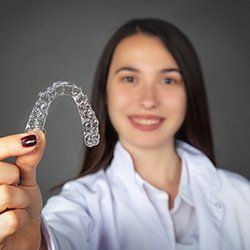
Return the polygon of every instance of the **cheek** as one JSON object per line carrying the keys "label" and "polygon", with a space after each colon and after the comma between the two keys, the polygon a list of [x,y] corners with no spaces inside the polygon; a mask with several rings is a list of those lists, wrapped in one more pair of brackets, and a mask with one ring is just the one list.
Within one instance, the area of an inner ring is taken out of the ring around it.
{"label": "cheek", "polygon": [[128,108],[131,103],[131,99],[129,94],[125,91],[114,87],[113,85],[109,90],[108,88],[107,96],[107,100],[108,112],[110,120],[115,130],[116,130],[118,134],[122,133],[122,131],[126,130],[124,126],[126,117],[126,115],[128,112]]}
{"label": "cheek", "polygon": [[126,114],[129,103],[129,99],[128,96],[129,96],[126,92],[121,90],[121,89],[114,86],[110,86],[107,90],[107,100],[108,112],[111,122],[116,130],[117,131],[119,131],[121,126],[124,124],[121,120],[122,119],[123,119],[124,114]]}
{"label": "cheek", "polygon": [[124,88],[112,87],[108,89],[108,106],[110,111],[114,112],[126,111],[127,108],[129,103],[131,103],[131,95],[124,90]]}
{"label": "cheek", "polygon": [[181,116],[182,116],[185,114],[186,110],[186,93],[183,91],[179,91],[172,95],[165,96],[165,104],[168,108],[171,113],[178,114]]}

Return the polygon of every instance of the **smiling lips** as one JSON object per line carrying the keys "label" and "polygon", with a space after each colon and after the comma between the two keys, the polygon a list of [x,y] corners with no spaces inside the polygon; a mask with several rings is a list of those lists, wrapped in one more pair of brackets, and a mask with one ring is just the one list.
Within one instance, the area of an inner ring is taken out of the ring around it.
{"label": "smiling lips", "polygon": [[135,128],[145,131],[149,131],[157,129],[160,127],[164,119],[165,118],[153,115],[133,115],[128,117],[129,119]]}

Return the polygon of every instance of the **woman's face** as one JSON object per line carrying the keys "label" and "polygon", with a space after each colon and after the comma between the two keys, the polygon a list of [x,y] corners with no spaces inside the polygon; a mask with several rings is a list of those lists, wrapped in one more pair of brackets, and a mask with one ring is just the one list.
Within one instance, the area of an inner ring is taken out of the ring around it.
{"label": "woman's face", "polygon": [[107,101],[109,117],[117,133],[120,140],[124,145],[131,144],[134,146],[147,148],[163,146],[173,140],[175,134],[182,124],[185,117],[187,100],[186,98],[185,85],[179,72],[179,68],[174,58],[166,48],[158,37],[149,36],[141,34],[136,34],[123,39],[116,48],[111,62],[107,82]]}

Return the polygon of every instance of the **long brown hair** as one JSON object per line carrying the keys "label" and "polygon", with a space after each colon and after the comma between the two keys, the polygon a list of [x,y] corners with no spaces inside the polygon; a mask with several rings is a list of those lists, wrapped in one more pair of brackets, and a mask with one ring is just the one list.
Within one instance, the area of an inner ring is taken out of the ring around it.
{"label": "long brown hair", "polygon": [[139,33],[145,34],[158,37],[173,56],[178,64],[186,87],[187,97],[187,109],[186,116],[182,125],[176,134],[174,138],[185,141],[202,151],[216,166],[213,144],[207,98],[204,81],[200,64],[198,57],[189,39],[174,25],[160,19],[145,18],[147,19],[135,19],[128,22],[123,25],[116,31],[108,42],[103,51],[96,70],[92,92],[91,101],[92,108],[95,112],[98,119],[99,119],[100,143],[96,146],[92,148],[85,148],[85,156],[82,169],[78,177],[83,176],[88,174],[97,172],[101,168],[106,169],[109,165],[113,157],[114,147],[118,139],[117,133],[112,125],[108,114],[106,102],[107,97],[106,92],[106,85],[109,69],[114,51],[119,42],[126,37]]}

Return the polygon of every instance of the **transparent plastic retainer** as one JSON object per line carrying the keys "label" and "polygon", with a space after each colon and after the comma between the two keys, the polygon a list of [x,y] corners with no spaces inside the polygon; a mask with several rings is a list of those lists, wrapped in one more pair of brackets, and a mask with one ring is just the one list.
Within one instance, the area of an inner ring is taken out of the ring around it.
{"label": "transparent plastic retainer", "polygon": [[45,91],[38,94],[39,97],[33,108],[28,121],[26,125],[25,132],[33,130],[44,130],[44,128],[50,105],[56,97],[66,95],[72,97],[76,104],[81,121],[84,137],[84,142],[87,147],[92,147],[98,144],[100,138],[98,126],[99,122],[95,115],[95,113],[88,102],[87,95],[83,93],[81,88],[74,83],[65,81],[59,81],[53,83],[47,87]]}

